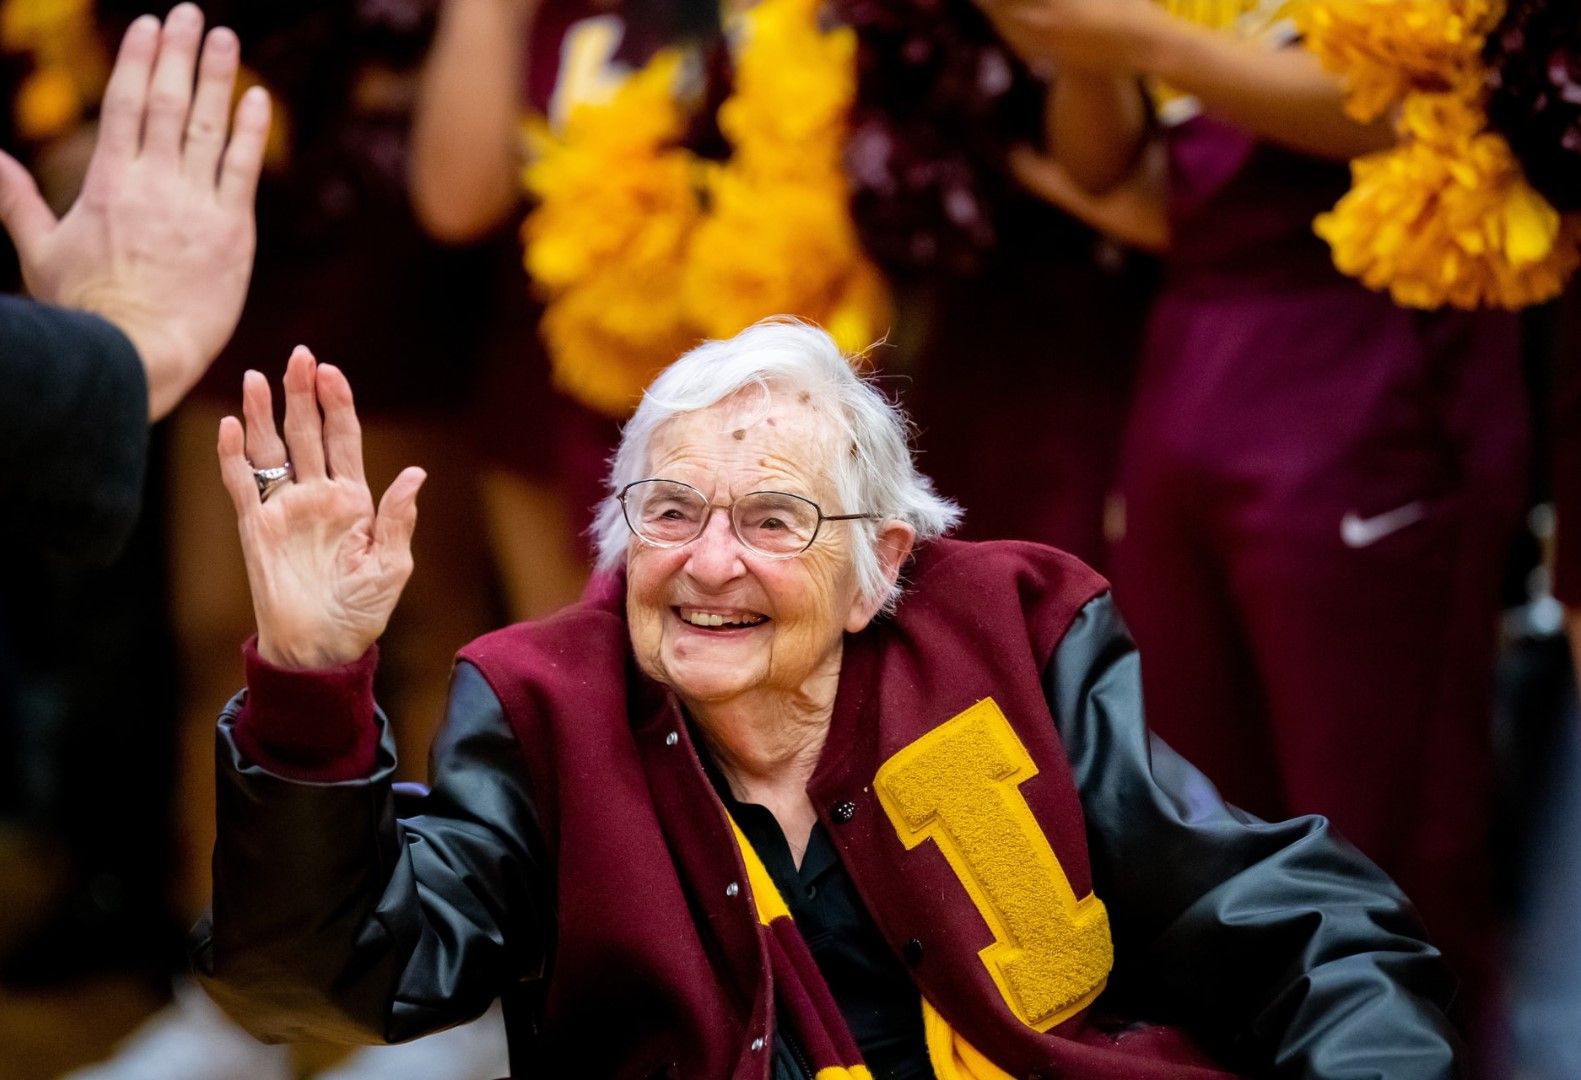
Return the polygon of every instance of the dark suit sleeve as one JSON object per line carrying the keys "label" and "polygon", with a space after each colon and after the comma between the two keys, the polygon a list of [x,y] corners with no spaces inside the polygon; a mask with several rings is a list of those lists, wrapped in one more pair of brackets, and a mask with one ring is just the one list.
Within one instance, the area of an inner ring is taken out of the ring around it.
{"label": "dark suit sleeve", "polygon": [[1111,991],[1145,1013],[1182,1022],[1258,1075],[1336,1080],[1435,1080],[1459,1075],[1458,1043],[1443,1013],[1451,992],[1448,975],[1409,904],[1385,875],[1316,816],[1269,824],[1226,804],[1207,778],[1145,729],[1137,654],[1109,596],[1088,602],[1060,643],[1045,672],[1045,689],[1083,800],[1095,890],[1109,908],[1117,957]]}
{"label": "dark suit sleeve", "polygon": [[480,1015],[493,999],[542,973],[552,916],[541,831],[516,742],[497,699],[475,667],[461,662],[452,680],[446,721],[435,741],[431,761],[432,790],[398,819],[391,782],[395,761],[389,726],[383,718],[375,766],[369,777],[328,783],[287,779],[248,761],[233,737],[240,696],[221,717],[218,751],[218,820],[212,916],[196,931],[194,960],[212,995],[252,1032],[268,1041],[394,1042],[413,1037]]}
{"label": "dark suit sleeve", "polygon": [[130,341],[116,327],[94,315],[50,307],[17,297],[0,295],[0,530],[29,544],[85,561],[108,562],[120,549],[136,520],[145,470],[148,436],[148,391],[143,367]]}

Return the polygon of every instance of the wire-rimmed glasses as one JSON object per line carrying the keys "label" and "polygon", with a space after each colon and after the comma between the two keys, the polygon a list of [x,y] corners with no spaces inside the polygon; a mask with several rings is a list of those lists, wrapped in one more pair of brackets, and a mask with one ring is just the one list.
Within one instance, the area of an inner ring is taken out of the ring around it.
{"label": "wire-rimmed glasses", "polygon": [[[880,515],[868,513],[825,515],[817,503],[799,495],[776,491],[755,491],[738,496],[732,503],[717,508],[727,510],[734,535],[747,549],[766,558],[794,558],[810,548],[824,521],[878,520]],[[715,507],[700,490],[681,482],[652,477],[628,485],[617,494],[627,526],[641,542],[657,547],[672,548],[687,544],[703,533]]]}

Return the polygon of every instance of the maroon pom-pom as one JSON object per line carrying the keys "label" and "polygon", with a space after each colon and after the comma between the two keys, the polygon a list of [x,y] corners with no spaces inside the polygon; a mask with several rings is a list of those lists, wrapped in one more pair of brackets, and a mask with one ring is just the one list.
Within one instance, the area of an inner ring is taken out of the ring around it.
{"label": "maroon pom-pom", "polygon": [[1534,188],[1561,211],[1581,210],[1581,23],[1573,0],[1513,0],[1486,45],[1489,120],[1492,127],[1506,138]]}
{"label": "maroon pom-pom", "polygon": [[1006,156],[1011,144],[1039,139],[1043,86],[1001,42],[972,0],[833,0],[832,13],[855,30],[858,38],[858,87],[845,159],[852,189],[852,214],[865,248],[892,277],[975,273],[998,242],[1000,215],[1026,198],[1007,171]]}

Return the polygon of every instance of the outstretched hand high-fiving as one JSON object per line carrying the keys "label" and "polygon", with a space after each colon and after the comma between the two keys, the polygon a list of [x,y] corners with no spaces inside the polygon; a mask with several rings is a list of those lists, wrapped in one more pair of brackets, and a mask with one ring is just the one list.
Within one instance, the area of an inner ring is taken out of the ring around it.
{"label": "outstretched hand high-fiving", "polygon": [[153,16],[139,17],[127,30],[106,88],[96,144],[79,199],[58,221],[23,165],[0,151],[0,220],[15,242],[27,291],[42,302],[94,312],[118,326],[133,343],[147,374],[150,420],[164,417],[194,384],[230,338],[242,311],[255,250],[254,202],[270,120],[269,95],[254,86],[231,108],[241,46],[230,29],[216,28],[203,37],[203,15],[194,4],[174,6],[163,24]]}
{"label": "outstretched hand high-fiving", "polygon": [[[244,423],[230,416],[220,423],[218,449],[222,478],[234,504],[255,611],[260,656],[275,665],[294,669],[324,668],[355,661],[383,633],[412,569],[411,541],[416,522],[416,496],[427,474],[409,466],[390,484],[376,509],[363,471],[361,431],[349,383],[338,367],[318,364],[306,347],[298,347],[289,359],[283,383],[285,398],[284,440],[276,431],[269,382],[257,371],[246,372],[243,388]],[[289,463],[295,475],[263,496],[257,471],[275,469]]]}

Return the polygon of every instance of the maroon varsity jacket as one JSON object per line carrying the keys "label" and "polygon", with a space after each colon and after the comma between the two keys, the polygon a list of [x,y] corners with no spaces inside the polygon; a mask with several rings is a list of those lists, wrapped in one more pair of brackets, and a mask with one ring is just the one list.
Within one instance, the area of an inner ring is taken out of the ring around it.
{"label": "maroon varsity jacket", "polygon": [[[936,542],[916,554],[899,610],[846,641],[832,728],[808,793],[887,942],[911,964],[917,988],[961,1037],[1013,1076],[1188,1079],[1227,1076],[1180,1027],[1143,1017],[1182,1019],[1236,1060],[1317,1077],[1353,1077],[1386,1058],[1398,1077],[1449,1078],[1455,1046],[1441,1015],[1442,970],[1405,903],[1381,875],[1313,818],[1269,826],[1225,807],[1202,777],[1144,732],[1132,650],[1098,577],[1071,557],[1033,544]],[[487,634],[460,653],[448,721],[434,748],[432,795],[399,821],[389,805],[389,737],[374,748],[370,658],[333,673],[278,672],[249,657],[249,698],[222,716],[215,915],[197,956],[213,993],[265,1038],[401,1039],[477,1012],[503,992],[520,1076],[767,1078],[775,1022],[768,961],[739,852],[674,696],[635,669],[618,586],[544,621]],[[524,982],[545,990],[536,1009],[513,1008]]]}

